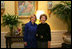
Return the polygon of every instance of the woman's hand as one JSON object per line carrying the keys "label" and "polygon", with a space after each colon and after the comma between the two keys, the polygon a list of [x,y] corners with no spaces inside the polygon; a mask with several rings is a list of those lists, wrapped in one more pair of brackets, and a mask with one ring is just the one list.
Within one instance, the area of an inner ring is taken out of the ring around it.
{"label": "woman's hand", "polygon": [[24,45],[27,46],[27,42],[24,42]]}
{"label": "woman's hand", "polygon": [[51,45],[51,41],[48,41],[48,47],[49,49]]}

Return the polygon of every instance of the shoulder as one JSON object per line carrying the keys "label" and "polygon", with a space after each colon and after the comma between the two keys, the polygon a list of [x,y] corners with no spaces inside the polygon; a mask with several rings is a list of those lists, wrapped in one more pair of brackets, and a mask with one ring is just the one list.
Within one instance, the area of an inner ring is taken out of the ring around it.
{"label": "shoulder", "polygon": [[46,24],[47,26],[51,26],[47,23]]}
{"label": "shoulder", "polygon": [[49,27],[48,28],[51,26],[47,23],[45,23],[45,27]]}
{"label": "shoulder", "polygon": [[42,25],[40,24],[38,24],[38,27]]}
{"label": "shoulder", "polygon": [[45,26],[49,28],[50,28],[50,26],[47,22]]}
{"label": "shoulder", "polygon": [[29,22],[25,24],[25,26],[29,26],[30,24],[30,22]]}
{"label": "shoulder", "polygon": [[39,26],[42,25],[40,22]]}
{"label": "shoulder", "polygon": [[36,22],[35,25],[37,26]]}

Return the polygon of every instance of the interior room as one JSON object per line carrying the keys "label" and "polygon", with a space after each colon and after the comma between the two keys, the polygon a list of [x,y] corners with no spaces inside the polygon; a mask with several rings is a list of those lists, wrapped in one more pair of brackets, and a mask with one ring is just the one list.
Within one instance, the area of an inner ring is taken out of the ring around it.
{"label": "interior room", "polygon": [[[70,48],[71,44],[71,1],[1,1],[1,48],[25,48],[24,45],[23,36],[24,38],[23,34],[23,30],[25,30],[24,28],[26,23],[27,24],[30,20],[30,16],[34,14],[35,14],[37,19],[35,23],[38,25],[41,23],[40,20],[40,15],[42,14],[46,14],[47,16],[47,20],[45,21],[48,25],[49,24],[51,31],[51,43],[50,41],[51,45],[50,43],[50,48]],[[13,19],[13,17],[17,18],[15,17],[18,16],[18,19],[17,19]],[[11,27],[11,24],[15,24],[13,25]],[[13,32],[11,32],[12,30],[10,29],[13,29]],[[20,23],[18,24],[18,20]],[[16,20],[17,20],[17,22],[15,21]],[[15,26],[17,27],[12,27]],[[69,4],[66,4],[67,3]],[[56,11],[53,11],[54,10]]]}

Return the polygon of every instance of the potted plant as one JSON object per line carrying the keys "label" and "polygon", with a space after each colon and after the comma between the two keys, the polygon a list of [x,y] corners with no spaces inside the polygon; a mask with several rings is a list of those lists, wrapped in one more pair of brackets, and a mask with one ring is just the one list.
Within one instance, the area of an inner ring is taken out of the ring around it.
{"label": "potted plant", "polygon": [[57,16],[59,18],[65,23],[67,24],[67,32],[62,35],[64,35],[63,38],[65,44],[71,44],[71,1],[61,1],[60,4],[55,5],[51,10],[51,12]]}
{"label": "potted plant", "polygon": [[3,21],[2,25],[4,26],[8,26],[10,30],[10,34],[13,35],[13,30],[19,25],[20,21],[18,20],[18,16],[14,15],[6,14],[1,17],[3,17]]}

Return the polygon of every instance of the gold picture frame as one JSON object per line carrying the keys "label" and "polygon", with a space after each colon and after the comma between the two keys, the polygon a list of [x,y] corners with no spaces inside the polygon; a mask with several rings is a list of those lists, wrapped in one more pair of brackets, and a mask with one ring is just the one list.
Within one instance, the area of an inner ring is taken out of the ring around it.
{"label": "gold picture frame", "polygon": [[[15,14],[18,15],[20,19],[26,19],[30,18],[30,14],[29,16],[19,16],[18,10],[18,5],[19,7],[18,3],[21,1],[15,1]],[[32,1],[35,3],[34,6],[35,10],[34,8],[34,15],[35,13],[38,9],[38,1]],[[25,2],[25,1],[24,0],[24,2]]]}

